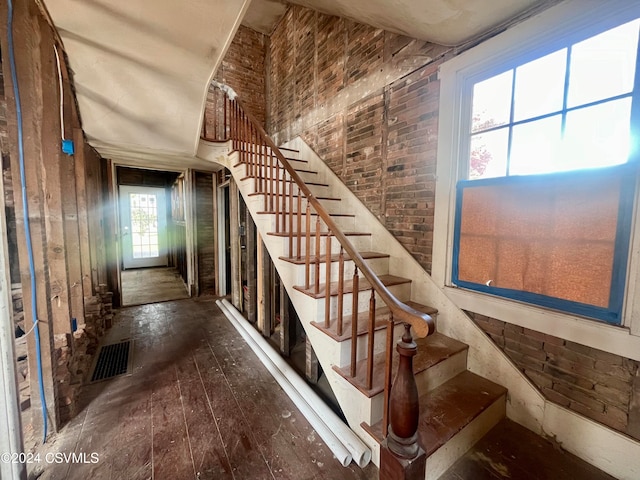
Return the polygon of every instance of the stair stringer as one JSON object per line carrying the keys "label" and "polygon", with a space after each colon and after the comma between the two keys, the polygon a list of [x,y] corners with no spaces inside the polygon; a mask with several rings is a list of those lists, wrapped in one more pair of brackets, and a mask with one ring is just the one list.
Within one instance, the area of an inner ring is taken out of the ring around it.
{"label": "stair stringer", "polygon": [[387,246],[385,252],[390,254],[390,274],[398,274],[412,279],[412,301],[431,306],[439,310],[436,326],[438,332],[467,344],[469,348],[467,360],[467,369],[508,389],[506,409],[507,417],[540,435],[561,440],[563,448],[600,469],[618,478],[631,479],[640,478],[640,442],[545,399],[537,388],[487,335],[446,294],[415,259],[362,203],[322,160],[299,136],[282,146],[298,150],[301,157],[309,161],[309,167],[319,171],[325,180],[333,189],[331,194],[347,200],[354,212],[358,212],[358,224],[365,225],[377,244]]}

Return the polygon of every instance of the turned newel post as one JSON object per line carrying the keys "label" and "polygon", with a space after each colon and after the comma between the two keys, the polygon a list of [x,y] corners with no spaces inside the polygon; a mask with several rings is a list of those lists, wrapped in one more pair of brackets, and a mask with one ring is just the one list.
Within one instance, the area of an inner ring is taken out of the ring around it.
{"label": "turned newel post", "polygon": [[397,374],[392,387],[389,402],[389,431],[386,439],[381,446],[380,473],[380,479],[424,479],[426,456],[418,442],[419,402],[418,390],[413,372],[413,358],[417,352],[417,347],[412,337],[409,324],[404,324],[405,332],[396,347],[399,354],[399,362]]}

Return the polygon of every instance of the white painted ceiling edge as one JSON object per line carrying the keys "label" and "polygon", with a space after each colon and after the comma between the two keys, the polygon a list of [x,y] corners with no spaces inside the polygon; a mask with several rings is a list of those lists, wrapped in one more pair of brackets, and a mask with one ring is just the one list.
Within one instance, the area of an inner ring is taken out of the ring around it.
{"label": "white painted ceiling edge", "polygon": [[209,84],[237,30],[251,0],[182,0],[178,1],[138,0],[46,0],[46,5],[63,41],[73,75],[83,128],[90,144],[107,158],[130,157],[137,152],[167,157],[194,157],[198,146],[207,91]]}
{"label": "white painted ceiling edge", "polygon": [[[448,46],[457,46],[467,42],[506,22],[510,19],[538,5],[548,4],[550,0],[347,0],[289,0],[289,3],[301,5],[326,14],[348,18],[358,22],[414,38]],[[254,0],[243,23],[258,31],[270,34],[278,21],[278,11],[282,15],[283,0]]]}

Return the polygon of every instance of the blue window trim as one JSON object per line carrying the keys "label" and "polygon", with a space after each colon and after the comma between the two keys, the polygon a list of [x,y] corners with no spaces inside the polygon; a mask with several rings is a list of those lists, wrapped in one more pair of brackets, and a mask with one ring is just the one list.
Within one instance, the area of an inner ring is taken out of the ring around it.
{"label": "blue window trim", "polygon": [[[610,324],[621,325],[624,299],[631,232],[636,178],[638,171],[638,162],[631,162],[622,165],[586,170],[536,175],[502,177],[472,180],[462,180],[457,183],[453,246],[452,273],[452,283],[458,287],[501,297],[599,320]],[[614,254],[609,306],[605,308],[524,291],[497,287],[459,280],[459,271],[460,234],[462,217],[462,197],[465,189],[491,185],[510,185],[548,180],[558,180],[572,176],[592,173],[597,176],[599,172],[608,172],[618,168],[625,172],[621,186]]]}

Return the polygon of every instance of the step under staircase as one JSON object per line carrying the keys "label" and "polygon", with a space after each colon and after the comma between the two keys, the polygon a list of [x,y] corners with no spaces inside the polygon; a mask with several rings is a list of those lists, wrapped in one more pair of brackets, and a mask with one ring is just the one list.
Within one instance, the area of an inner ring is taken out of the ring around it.
{"label": "step under staircase", "polygon": [[[417,431],[418,442],[426,454],[426,478],[437,478],[504,416],[507,391],[501,386],[467,370],[468,346],[437,331],[437,309],[412,300],[419,297],[412,279],[401,276],[403,257],[397,255],[398,249],[369,231],[358,212],[363,208],[355,198],[336,186],[339,181],[326,167],[309,158],[299,158],[299,151],[277,148],[236,102],[227,99],[230,130],[233,146],[228,165],[291,299],[350,426],[372,448],[374,463],[380,464],[380,447],[389,433],[386,426],[397,421],[397,410],[410,394],[396,394],[396,405],[391,384],[391,370],[403,364],[394,345],[400,340],[405,348],[416,349],[411,364],[417,390],[420,414]],[[406,318],[411,321],[418,338],[413,340]],[[390,297],[402,306],[389,302]]]}

